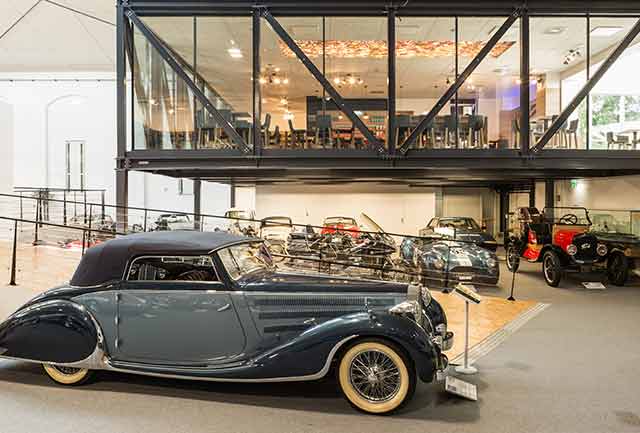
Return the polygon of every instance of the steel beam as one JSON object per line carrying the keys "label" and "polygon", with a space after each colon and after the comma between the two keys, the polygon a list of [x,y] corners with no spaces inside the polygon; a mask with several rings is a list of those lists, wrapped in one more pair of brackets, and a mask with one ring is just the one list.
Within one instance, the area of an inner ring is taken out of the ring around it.
{"label": "steel beam", "polygon": [[618,46],[614,49],[601,66],[585,84],[584,86],[562,112],[531,150],[533,152],[538,152],[543,149],[578,106],[591,91],[599,81],[606,73],[614,62],[618,59],[623,52],[640,33],[640,18],[636,23],[622,40]]}
{"label": "steel beam", "polygon": [[388,99],[387,106],[388,112],[387,143],[388,152],[391,155],[395,154],[396,148],[396,11],[395,7],[390,6],[388,10],[387,20],[387,38],[388,74]]}
{"label": "steel beam", "polygon": [[456,94],[463,84],[495,46],[521,14],[520,8],[511,14],[483,47],[455,81],[440,98],[434,106],[399,147],[399,150],[405,154],[409,147],[433,120],[442,109]]}
{"label": "steel beam", "polygon": [[292,51],[314,77],[318,81],[341,110],[353,123],[355,127],[359,130],[368,141],[370,146],[375,147],[380,154],[386,153],[386,149],[345,101],[332,85],[296,43],[288,33],[266,8],[261,8],[261,14],[280,38]]}
{"label": "steel beam", "polygon": [[170,53],[163,43],[139,18],[132,9],[126,9],[126,15],[131,21],[146,38],[149,43],[154,47],[161,56],[184,82],[207,110],[230,138],[232,142],[236,144],[245,155],[253,151],[228,121],[224,118],[202,91],[182,68]]}
{"label": "steel beam", "polygon": [[529,153],[530,141],[530,59],[530,50],[530,25],[528,12],[524,11],[520,19],[520,111],[520,149],[523,154]]}
{"label": "steel beam", "polygon": [[262,140],[261,117],[261,96],[260,75],[261,71],[260,48],[261,37],[260,26],[261,22],[260,17],[261,12],[259,8],[254,8],[252,18],[252,55],[253,59],[252,66],[252,74],[253,120],[253,139],[254,153],[257,157],[261,154],[263,145]]}
{"label": "steel beam", "polygon": [[[125,160],[127,151],[127,140],[126,73],[126,34],[129,30],[129,26],[122,3],[118,2],[117,9],[116,24],[116,103],[117,151],[116,184],[116,203],[120,206],[127,206],[128,202],[128,168]],[[121,231],[122,227],[126,228],[128,216],[126,208],[122,208],[116,215],[117,230]]]}

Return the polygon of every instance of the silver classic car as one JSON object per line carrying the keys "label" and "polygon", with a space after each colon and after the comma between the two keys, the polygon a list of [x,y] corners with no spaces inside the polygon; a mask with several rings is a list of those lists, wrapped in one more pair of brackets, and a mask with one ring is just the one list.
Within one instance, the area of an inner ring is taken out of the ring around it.
{"label": "silver classic car", "polygon": [[163,231],[124,236],[88,249],[69,284],[41,293],[0,324],[0,356],[39,363],[54,381],[69,385],[83,383],[94,370],[108,370],[174,378],[244,382],[302,381],[319,379],[334,371],[344,396],[355,407],[368,413],[387,413],[397,409],[413,396],[417,378],[429,382],[447,367],[447,357],[441,352],[451,347],[454,335],[448,330],[445,313],[426,288],[416,285],[333,277],[320,274],[286,273],[278,270],[261,240],[223,232]]}

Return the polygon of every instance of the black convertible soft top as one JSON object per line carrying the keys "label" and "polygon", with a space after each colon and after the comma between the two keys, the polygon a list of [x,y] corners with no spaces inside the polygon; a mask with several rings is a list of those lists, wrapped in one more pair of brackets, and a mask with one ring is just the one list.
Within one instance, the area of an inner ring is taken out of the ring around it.
{"label": "black convertible soft top", "polygon": [[132,258],[144,255],[194,255],[207,254],[215,250],[237,243],[260,240],[223,231],[211,232],[187,231],[159,231],[154,232],[132,234],[114,239],[88,249],[82,258],[70,282],[74,286],[82,287],[99,285],[110,281],[122,279],[128,261]]}

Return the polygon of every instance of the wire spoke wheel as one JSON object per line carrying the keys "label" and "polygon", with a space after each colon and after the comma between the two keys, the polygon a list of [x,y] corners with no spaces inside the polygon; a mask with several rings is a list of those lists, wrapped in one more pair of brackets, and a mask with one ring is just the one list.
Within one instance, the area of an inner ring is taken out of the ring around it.
{"label": "wire spoke wheel", "polygon": [[344,353],[340,361],[337,371],[338,380],[345,397],[355,407],[365,412],[378,414],[389,413],[397,409],[410,399],[415,390],[416,380],[416,375],[414,366],[401,349],[393,343],[372,338],[357,343]]}
{"label": "wire spoke wheel", "polygon": [[88,369],[52,364],[43,364],[44,370],[51,379],[58,383],[65,385],[77,385],[85,381],[90,376],[90,372]]}
{"label": "wire spoke wheel", "polygon": [[360,353],[352,360],[350,371],[350,379],[352,384],[359,394],[366,399],[372,402],[378,402],[387,401],[392,398],[398,391],[400,387],[400,375],[397,367],[391,358],[382,352],[375,350],[368,350]]}

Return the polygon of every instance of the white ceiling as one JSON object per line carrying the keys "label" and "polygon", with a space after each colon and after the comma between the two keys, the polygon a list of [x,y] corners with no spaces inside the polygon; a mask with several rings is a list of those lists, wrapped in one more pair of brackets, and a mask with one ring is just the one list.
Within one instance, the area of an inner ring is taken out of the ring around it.
{"label": "white ceiling", "polygon": [[9,29],[23,14],[36,5],[29,13],[0,39],[0,72],[31,72],[35,71],[54,72],[81,71],[113,71],[115,66],[115,26],[73,12],[63,7],[69,7],[110,22],[115,23],[115,0],[1,0],[0,5],[0,35]]}
{"label": "white ceiling", "polygon": [[[61,71],[113,71],[115,54],[115,26],[115,0],[1,0],[0,5],[0,35],[36,3],[35,7],[0,40],[0,72]],[[198,22],[198,69],[237,111],[251,111],[251,19],[247,17],[199,17]],[[531,69],[537,73],[560,72],[579,63],[582,58],[567,67],[561,63],[569,49],[583,47],[586,33],[584,18],[533,18],[531,22],[532,42]],[[303,109],[305,96],[322,94],[321,87],[297,59],[284,56],[280,51],[279,39],[267,24],[262,22],[262,65],[270,64],[281,68],[281,73],[291,78],[289,86],[262,86],[266,106],[276,106],[282,96],[288,97],[292,109]],[[451,56],[436,58],[412,57],[397,60],[398,97],[403,98],[438,98],[446,88],[447,77],[452,77],[455,59]],[[339,90],[344,97],[386,97],[387,59],[328,58],[325,65],[329,79],[351,73],[363,78],[365,86],[346,87]],[[519,74],[519,44],[516,43],[498,58],[487,57],[472,75],[475,92],[480,88],[483,96],[488,98],[513,85]],[[334,18],[325,19],[325,38],[337,40],[386,40],[386,18]],[[397,24],[397,39],[430,40],[453,40],[454,18],[402,18]],[[193,62],[193,18],[147,18],[146,22],[188,61]],[[459,18],[459,36],[461,41],[486,41],[505,18]],[[304,18],[281,18],[280,22],[295,39],[322,40],[322,19],[318,17]],[[621,39],[636,19],[630,18],[591,18],[591,26],[620,25],[624,30],[610,37],[591,38],[592,54],[605,50]],[[518,41],[519,31],[516,23],[504,36],[503,41]],[[239,59],[231,58],[227,50],[233,46],[240,48],[244,56]],[[68,10],[61,6],[72,8],[109,22],[105,23]],[[552,26],[565,29],[559,34],[546,34]],[[461,57],[459,68],[463,69],[471,59]],[[322,58],[313,58],[314,63],[322,69]],[[466,96],[472,92],[465,88],[461,96]],[[496,69],[503,69],[503,76],[496,73]]]}

